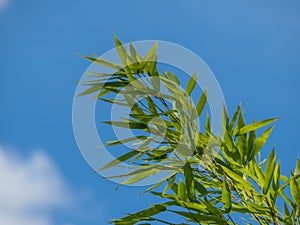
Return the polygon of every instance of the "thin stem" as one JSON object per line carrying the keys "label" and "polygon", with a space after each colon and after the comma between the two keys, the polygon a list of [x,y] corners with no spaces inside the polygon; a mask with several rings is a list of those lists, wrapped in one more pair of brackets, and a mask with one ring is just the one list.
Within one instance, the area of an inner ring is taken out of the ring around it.
{"label": "thin stem", "polygon": [[166,224],[171,225],[176,225],[176,224],[165,221],[157,218],[154,218],[152,217],[153,220]]}
{"label": "thin stem", "polygon": [[264,198],[267,204],[267,205],[271,211],[272,218],[274,222],[274,225],[277,225],[278,224],[276,218],[275,213],[273,208],[269,202],[267,198]]}
{"label": "thin stem", "polygon": [[231,216],[229,214],[227,215],[230,221],[235,225],[236,225],[236,224]]}

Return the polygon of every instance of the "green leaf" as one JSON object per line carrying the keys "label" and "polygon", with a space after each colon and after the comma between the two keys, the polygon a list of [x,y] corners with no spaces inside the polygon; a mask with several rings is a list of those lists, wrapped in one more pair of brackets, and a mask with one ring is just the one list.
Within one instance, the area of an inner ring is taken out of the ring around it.
{"label": "green leaf", "polygon": [[165,73],[171,81],[172,81],[179,86],[180,86],[180,81],[174,73],[170,72],[165,72]]}
{"label": "green leaf", "polygon": [[263,192],[265,195],[268,191],[270,186],[271,181],[273,177],[275,166],[276,158],[274,150],[274,148],[273,148],[269,156],[266,164],[265,173],[265,181],[263,187]]}
{"label": "green leaf", "polygon": [[[152,186],[150,187],[145,191],[140,194],[143,194],[149,192],[158,187],[168,179],[170,179],[170,176],[168,176],[164,178],[159,181]],[[171,177],[173,177],[172,175]]]}
{"label": "green leaf", "polygon": [[126,66],[127,64],[127,51],[120,41],[119,40],[117,36],[115,35],[117,34],[114,34],[115,44],[117,52],[122,63],[122,64]]}
{"label": "green leaf", "polygon": [[294,174],[295,176],[299,174],[300,174],[300,159],[298,158],[297,160],[295,169]]}
{"label": "green leaf", "polygon": [[[225,222],[221,220],[221,218],[216,215],[205,215],[197,213],[198,214],[189,212],[173,210],[167,210],[173,213],[177,214],[184,217],[188,219],[189,222],[191,222],[199,224],[222,224]],[[184,224],[179,224],[182,225],[186,225]],[[176,224],[171,224],[174,225]]]}
{"label": "green leaf", "polygon": [[184,167],[184,175],[185,181],[188,197],[192,200],[196,199],[195,198],[194,180],[194,176],[192,170],[192,169],[189,163],[187,162]]}
{"label": "green leaf", "polygon": [[139,153],[138,151],[134,150],[132,151],[131,151],[115,159],[104,166],[97,170],[97,172],[100,171],[113,167],[131,158]]}
{"label": "green leaf", "polygon": [[269,119],[253,123],[245,126],[240,129],[239,134],[244,134],[254,130],[256,130],[260,128],[264,127],[278,120],[280,118],[271,118],[273,119]]}
{"label": "green leaf", "polygon": [[229,169],[224,166],[221,166],[225,173],[231,178],[235,181],[241,184],[243,184],[243,186],[251,190],[255,189],[253,187],[253,186],[244,179],[238,174]]}
{"label": "green leaf", "polygon": [[269,128],[255,140],[253,147],[251,151],[250,156],[249,158],[251,159],[259,152],[266,142],[270,135],[273,129],[273,126],[272,126]]}
{"label": "green leaf", "polygon": [[200,98],[196,106],[197,117],[199,117],[201,114],[205,106],[207,99],[208,88],[205,88],[205,89]]}
{"label": "green leaf", "polygon": [[141,135],[137,136],[136,136],[120,140],[116,140],[108,141],[105,143],[107,146],[112,146],[121,144],[134,141],[139,140],[143,140],[147,139],[147,136]]}
{"label": "green leaf", "polygon": [[78,97],[88,95],[99,91],[102,87],[103,86],[98,85],[94,85],[96,86],[93,86],[80,93],[80,94],[76,96]]}
{"label": "green leaf", "polygon": [[284,203],[284,216],[285,224],[288,225],[292,225],[293,223],[292,222],[291,215],[287,206],[285,202]]}
{"label": "green leaf", "polygon": [[153,113],[154,115],[158,114],[158,112],[156,106],[154,102],[150,96],[146,96],[146,101],[147,99],[149,109],[152,115]]}
{"label": "green leaf", "polygon": [[139,55],[134,47],[135,46],[131,43],[133,42],[130,42],[130,51],[131,55],[133,58],[134,59],[138,62],[141,62],[142,61],[142,57]]}
{"label": "green leaf", "polygon": [[176,177],[176,175],[173,175],[168,181],[167,185],[166,186],[163,191],[163,194],[167,193],[167,192],[173,185],[175,181]]}
{"label": "green leaf", "polygon": [[274,171],[273,182],[273,187],[276,192],[279,188],[280,184],[280,162],[279,160],[275,167]]}
{"label": "green leaf", "polygon": [[231,136],[228,131],[225,131],[224,138],[224,142],[226,146],[229,151],[229,156],[233,156],[233,155],[237,150],[237,149],[234,142],[233,141]]}
{"label": "green leaf", "polygon": [[256,131],[254,130],[255,131],[250,131],[247,142],[247,150],[246,154],[247,158],[247,161],[250,161],[251,159],[251,155],[252,149],[254,145],[254,143],[256,139]]}
{"label": "green leaf", "polygon": [[156,173],[160,172],[160,170],[153,168],[155,169],[149,169],[145,171],[141,172],[138,172],[137,174],[122,182],[121,184],[130,184],[135,183],[146,178],[156,174]]}
{"label": "green leaf", "polygon": [[228,186],[225,180],[224,180],[222,184],[222,201],[224,204],[224,208],[225,212],[229,212],[230,211],[232,206],[231,199],[231,194]]}
{"label": "green leaf", "polygon": [[120,219],[115,220],[112,222],[116,225],[132,225],[137,223],[141,221],[147,220],[151,220],[151,216],[153,216],[162,212],[166,210],[165,206],[169,204],[167,203],[161,203],[163,204],[159,204],[153,205],[149,208],[143,210],[133,214],[129,214],[129,215],[124,217]]}
{"label": "green leaf", "polygon": [[290,181],[290,189],[292,197],[294,201],[297,205],[299,208],[300,206],[300,180],[299,178],[297,179],[294,174],[291,174]]}
{"label": "green leaf", "polygon": [[146,129],[147,127],[147,125],[142,123],[136,122],[127,122],[111,121],[106,121],[102,123],[113,125],[111,126],[115,126],[129,129]]}
{"label": "green leaf", "polygon": [[198,72],[195,72],[192,76],[188,82],[186,89],[187,96],[188,95],[190,95],[197,83],[198,76]]}
{"label": "green leaf", "polygon": [[229,121],[228,112],[226,107],[224,104],[222,112],[222,134],[224,135],[227,130],[228,125]]}
{"label": "green leaf", "polygon": [[208,192],[204,186],[200,183],[195,180],[194,183],[195,188],[200,194],[204,196],[205,194],[206,196]]}
{"label": "green leaf", "polygon": [[121,65],[111,62],[108,61],[102,58],[97,56],[95,57],[91,57],[82,55],[82,54],[79,53],[77,54],[84,58],[95,63],[105,67],[108,67],[114,69],[119,70],[123,67]]}
{"label": "green leaf", "polygon": [[236,110],[230,123],[228,129],[230,131],[232,131],[232,129],[240,113],[241,109],[241,104],[239,104]]}
{"label": "green leaf", "polygon": [[255,161],[256,160],[254,160],[250,161],[251,164],[254,168],[256,174],[261,185],[261,189],[262,189],[265,182],[265,176]]}
{"label": "green leaf", "polygon": [[180,179],[178,185],[178,189],[177,193],[179,198],[184,201],[186,200],[187,196],[186,188],[183,181],[181,180],[183,179]]}
{"label": "green leaf", "polygon": [[157,52],[156,54],[157,50],[158,42],[156,41],[155,43],[151,48],[144,58],[143,60],[147,62],[150,61],[157,61]]}

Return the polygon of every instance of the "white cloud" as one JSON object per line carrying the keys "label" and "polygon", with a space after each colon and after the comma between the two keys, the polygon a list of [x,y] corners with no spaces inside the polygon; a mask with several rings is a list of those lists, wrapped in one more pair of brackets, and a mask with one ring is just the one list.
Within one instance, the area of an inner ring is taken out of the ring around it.
{"label": "white cloud", "polygon": [[36,151],[32,153],[30,157],[26,158],[19,156],[14,150],[7,148],[0,147],[0,224],[11,225],[52,225],[54,221],[51,221],[51,209],[64,209],[70,202],[70,197],[68,188],[65,181],[49,157],[44,153]]}
{"label": "white cloud", "polygon": [[6,8],[7,8],[8,4],[8,0],[0,0],[0,10],[2,10]]}

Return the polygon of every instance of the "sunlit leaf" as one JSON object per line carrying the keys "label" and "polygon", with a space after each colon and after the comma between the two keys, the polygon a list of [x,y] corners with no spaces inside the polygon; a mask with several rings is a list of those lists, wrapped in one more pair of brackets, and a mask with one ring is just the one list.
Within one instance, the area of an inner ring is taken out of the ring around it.
{"label": "sunlit leaf", "polygon": [[265,173],[265,180],[263,188],[263,192],[265,195],[268,191],[270,186],[271,181],[273,177],[275,166],[276,158],[274,150],[274,148],[273,148],[269,156],[266,164]]}
{"label": "sunlit leaf", "polygon": [[137,152],[139,151],[134,150],[132,151],[131,151],[115,159],[99,169],[97,170],[99,171],[107,169],[115,166],[131,158],[140,152]]}
{"label": "sunlit leaf", "polygon": [[294,201],[297,205],[299,208],[300,206],[300,178],[297,179],[294,174],[291,174],[290,181],[290,189],[292,197]]}
{"label": "sunlit leaf", "polygon": [[250,156],[249,158],[251,159],[259,152],[266,142],[270,135],[273,129],[273,126],[272,126],[269,128],[256,139],[253,145],[253,147],[251,151]]}
{"label": "sunlit leaf", "polygon": [[232,206],[231,201],[231,196],[230,191],[227,184],[225,180],[224,180],[222,184],[222,201],[224,204],[224,208],[225,212],[229,212]]}
{"label": "sunlit leaf", "polygon": [[273,119],[269,119],[253,123],[240,128],[239,134],[244,134],[254,130],[256,130],[260,128],[264,127],[278,120],[280,118],[271,118]]}
{"label": "sunlit leaf", "polygon": [[190,95],[191,93],[195,87],[197,83],[198,76],[198,72],[195,72],[192,76],[188,82],[187,86],[185,92],[186,90],[187,95]]}
{"label": "sunlit leaf", "polygon": [[208,88],[206,88],[202,94],[196,106],[196,110],[198,118],[200,116],[205,106],[207,100],[207,96]]}

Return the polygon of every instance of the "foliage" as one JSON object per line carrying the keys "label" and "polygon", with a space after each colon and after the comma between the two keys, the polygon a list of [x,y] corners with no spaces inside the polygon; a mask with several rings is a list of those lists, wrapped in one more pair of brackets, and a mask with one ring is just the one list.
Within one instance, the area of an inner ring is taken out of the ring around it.
{"label": "foliage", "polygon": [[[131,108],[129,118],[120,118],[120,121],[108,121],[104,123],[129,129],[137,130],[144,134],[123,140],[115,140],[107,142],[108,146],[131,143],[132,149],[100,169],[101,170],[116,166],[122,162],[128,162],[132,166],[132,172],[120,176],[126,178],[122,184],[131,184],[150,177],[162,171],[169,171],[167,176],[146,190],[147,191],[165,201],[159,204],[153,204],[149,208],[112,221],[115,225],[150,224],[151,220],[167,224],[177,224],[172,222],[162,220],[158,215],[162,213],[172,213],[180,216],[187,222],[179,224],[238,224],[244,219],[246,224],[300,224],[300,159],[297,160],[296,168],[288,177],[281,174],[280,161],[276,159],[274,147],[266,160],[260,160],[260,152],[273,130],[273,124],[278,118],[269,119],[246,124],[240,104],[230,120],[225,106],[223,112],[223,135],[213,134],[210,123],[210,117],[206,115],[206,123],[204,127],[199,128],[196,121],[203,113],[209,91],[205,89],[197,102],[196,106],[193,105],[192,94],[196,86],[197,72],[189,81],[185,90],[181,89],[179,78],[173,73],[169,71],[159,72],[156,51],[157,43],[152,47],[145,57],[139,55],[131,43],[129,50],[115,37],[116,47],[122,64],[109,62],[95,55],[83,57],[95,63],[111,68],[114,72],[106,74],[96,72],[88,74],[91,79],[85,82],[88,87],[80,96],[94,93],[99,100]],[[151,147],[151,143],[156,142],[158,137],[162,139],[156,147]],[[117,99],[110,97],[117,94],[121,95],[123,99]],[[162,93],[163,86],[169,93]]]}

